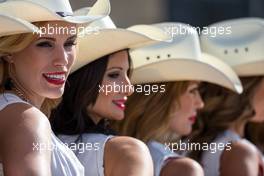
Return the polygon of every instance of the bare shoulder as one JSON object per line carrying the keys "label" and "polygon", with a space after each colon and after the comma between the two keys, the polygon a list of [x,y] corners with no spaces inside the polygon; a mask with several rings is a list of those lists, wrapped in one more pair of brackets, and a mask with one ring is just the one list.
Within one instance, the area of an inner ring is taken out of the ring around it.
{"label": "bare shoulder", "polygon": [[41,134],[46,131],[46,132],[50,132],[51,130],[50,124],[47,117],[38,109],[28,104],[22,103],[16,103],[8,106],[0,112],[1,125],[2,123],[1,129],[4,129],[7,133],[7,131],[9,132],[4,135],[8,135],[19,130],[26,130],[32,133],[29,133],[33,135],[36,134]]}
{"label": "bare shoulder", "polygon": [[183,158],[178,158],[170,159],[167,163],[162,169],[161,172],[161,176],[172,176],[177,175],[194,176],[202,176],[204,175],[203,170],[199,163],[194,160],[191,159],[186,157],[181,157]]}
{"label": "bare shoulder", "polygon": [[240,140],[240,141],[232,143],[231,148],[230,150],[226,150],[222,153],[220,161],[220,169],[221,175],[232,175],[234,174],[243,176],[244,175],[251,175],[253,176],[258,174],[259,160],[259,153],[256,147],[252,144],[245,140]]}
{"label": "bare shoulder", "polygon": [[107,141],[105,147],[105,151],[104,151],[106,161],[109,157],[109,160],[119,160],[120,158],[121,157],[126,156],[131,158],[139,156],[140,156],[142,153],[144,157],[145,154],[149,154],[149,151],[146,145],[141,141],[137,139],[130,137],[120,136],[116,136]]}
{"label": "bare shoulder", "polygon": [[153,166],[151,157],[148,149],[146,145],[141,141],[137,139],[130,137],[122,136],[118,136],[112,138],[106,143],[104,153],[105,173],[108,175],[144,175],[144,176],[153,175]]}
{"label": "bare shoulder", "polygon": [[47,117],[36,108],[30,105],[21,103],[16,103],[8,106],[0,112],[0,117],[4,125],[2,126],[4,133],[1,133],[1,155],[4,165],[5,173],[12,175],[32,175],[30,174],[43,175],[40,173],[45,172],[49,175],[50,164],[51,150],[46,150],[40,151],[40,148],[35,148],[35,146],[40,146],[41,143],[47,146],[51,146],[51,128]]}
{"label": "bare shoulder", "polygon": [[135,138],[130,137],[126,136],[118,136],[111,138],[106,144],[106,150],[112,150],[110,151],[119,150],[129,150],[133,148],[133,149],[140,150],[145,151],[143,150],[148,150],[146,145],[141,141]]}

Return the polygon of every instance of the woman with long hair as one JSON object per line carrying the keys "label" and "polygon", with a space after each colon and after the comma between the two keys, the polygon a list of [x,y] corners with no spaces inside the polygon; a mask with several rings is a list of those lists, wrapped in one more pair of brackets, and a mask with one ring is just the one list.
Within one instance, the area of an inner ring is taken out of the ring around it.
{"label": "woman with long hair", "polygon": [[254,145],[245,139],[246,135],[246,127],[249,122],[255,122],[259,123],[264,121],[264,113],[263,109],[264,103],[263,99],[264,95],[264,73],[263,69],[264,63],[262,46],[264,42],[264,20],[255,18],[246,18],[219,22],[208,27],[221,28],[230,28],[231,33],[220,35],[213,38],[208,35],[201,35],[201,44],[204,52],[217,56],[230,65],[240,77],[244,91],[239,95],[234,93],[212,85],[205,85],[201,87],[202,94],[205,104],[204,109],[200,112],[199,116],[201,120],[201,125],[192,136],[192,142],[212,144],[216,144],[218,147],[207,151],[199,150],[190,152],[190,156],[200,162],[204,168],[206,176],[216,175],[223,175],[227,176],[236,175],[255,176],[264,174],[263,169],[263,164],[260,153]]}
{"label": "woman with long hair", "polygon": [[[130,53],[135,67],[132,76],[132,81],[137,91],[129,98],[125,112],[126,117],[117,127],[120,134],[135,137],[145,142],[149,148],[154,164],[154,176],[191,175],[203,175],[203,171],[197,162],[181,156],[175,152],[177,149],[175,141],[191,133],[193,124],[196,120],[197,113],[204,105],[198,90],[200,81],[205,81],[216,84],[221,85],[239,93],[242,91],[239,79],[229,66],[217,59],[209,55],[202,55],[199,43],[199,38],[197,32],[191,27],[185,24],[179,23],[163,23],[154,25],[172,33],[173,39],[172,43],[161,43],[133,50]],[[178,34],[174,33],[181,28],[185,29],[186,33]],[[147,89],[152,91],[146,92]]]}
{"label": "woman with long hair", "polygon": [[[0,175],[7,175],[26,176],[30,175],[47,176],[59,176],[66,175],[70,176],[83,175],[84,168],[72,152],[58,140],[51,130],[50,124],[47,117],[41,111],[42,107],[51,108],[45,104],[62,96],[66,79],[69,74],[73,63],[76,57],[76,44],[77,34],[52,32],[46,33],[44,29],[50,28],[63,28],[68,30],[77,29],[80,24],[87,24],[95,20],[95,15],[79,16],[73,15],[69,1],[59,0],[33,0],[29,1],[19,0],[16,1],[8,0],[0,3],[0,17],[1,23],[0,36],[0,69],[1,73],[0,88],[0,139],[1,143],[0,150]],[[21,7],[25,11],[18,11]]]}
{"label": "woman with long hair", "polygon": [[[86,176],[94,175],[133,176],[153,176],[153,168],[150,155],[146,146],[141,142],[133,138],[127,137],[116,136],[114,132],[109,126],[109,121],[122,120],[124,116],[125,103],[127,99],[131,94],[129,75],[131,70],[131,62],[128,53],[128,49],[155,42],[155,40],[143,34],[132,31],[144,28],[144,33],[154,37],[159,36],[167,40],[167,36],[160,30],[149,26],[138,26],[128,29],[115,28],[114,24],[108,16],[95,23],[93,23],[88,27],[96,26],[100,29],[96,35],[87,35],[80,39],[80,45],[78,55],[78,60],[73,69],[74,71],[69,77],[67,86],[61,102],[51,115],[51,122],[53,129],[62,141],[66,143],[74,152],[84,166]],[[95,50],[91,47],[95,44],[99,45],[101,49]]]}

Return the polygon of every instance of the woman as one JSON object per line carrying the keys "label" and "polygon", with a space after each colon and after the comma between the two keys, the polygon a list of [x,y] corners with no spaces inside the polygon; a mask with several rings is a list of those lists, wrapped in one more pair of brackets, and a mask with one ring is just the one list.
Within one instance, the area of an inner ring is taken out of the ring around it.
{"label": "woman", "polygon": [[[135,93],[129,98],[125,112],[126,118],[118,126],[119,132],[123,135],[133,136],[144,141],[148,146],[151,153],[154,164],[155,176],[188,175],[203,175],[203,172],[199,164],[192,160],[181,156],[174,152],[178,149],[177,144],[172,142],[181,138],[180,137],[188,135],[191,132],[193,123],[195,122],[197,113],[204,105],[198,90],[200,81],[206,81],[217,84],[221,83],[226,87],[235,91],[241,92],[240,82],[234,72],[227,65],[211,56],[201,56],[198,34],[193,28],[185,24],[179,23],[163,23],[154,25],[169,31],[173,36],[173,42],[166,44],[161,43],[143,48],[135,49],[130,52],[135,69],[132,76],[132,82],[138,87],[152,86],[152,91],[148,93],[140,91]],[[174,33],[180,28],[185,29],[186,33],[178,34]]]}
{"label": "woman", "polygon": [[[73,153],[66,147],[53,135],[48,119],[40,110],[44,105],[47,99],[52,99],[59,98],[63,94],[65,82],[76,56],[76,34],[64,33],[45,33],[39,30],[50,27],[53,28],[60,27],[66,29],[76,29],[81,22],[86,24],[94,20],[94,16],[69,16],[65,18],[66,14],[70,15],[71,7],[68,1],[53,0],[51,1],[28,1],[20,0],[16,1],[8,0],[0,3],[1,23],[0,53],[1,65],[0,123],[0,139],[1,143],[0,152],[0,161],[3,166],[3,170],[0,170],[0,174],[22,176],[27,175],[59,175],[83,175],[84,171],[83,167]],[[17,9],[22,7],[31,9],[29,11],[17,13]]]}
{"label": "woman", "polygon": [[[108,127],[108,120],[120,120],[124,118],[124,110],[127,97],[131,95],[129,75],[131,65],[128,53],[128,48],[132,48],[141,45],[146,45],[155,41],[143,34],[131,31],[132,29],[137,30],[142,28],[153,37],[159,36],[167,40],[167,36],[158,29],[147,26],[139,26],[131,28],[128,30],[116,28],[109,17],[106,17],[94,24],[92,24],[88,27],[95,25],[100,29],[96,35],[87,35],[79,40],[80,44],[78,55],[78,60],[73,69],[74,71],[69,77],[67,86],[61,102],[55,111],[53,111],[51,118],[51,123],[54,130],[61,140],[67,144],[74,152],[84,166],[86,176],[94,175],[135,176],[148,176],[153,175],[153,168],[150,155],[146,146],[141,142],[133,138],[113,136],[115,133]],[[93,44],[98,44],[101,48],[98,50],[92,49]]]}
{"label": "woman", "polygon": [[210,26],[216,28],[221,27],[223,28],[230,27],[232,33],[219,35],[214,38],[207,35],[201,35],[201,44],[204,51],[220,58],[231,66],[239,76],[243,85],[244,91],[241,95],[236,94],[211,85],[207,85],[203,86],[202,96],[205,102],[205,107],[199,116],[201,116],[202,125],[195,134],[192,141],[195,142],[222,145],[227,147],[221,147],[214,151],[192,151],[191,156],[201,162],[205,170],[205,175],[223,175],[227,176],[232,175],[243,175],[252,176],[263,175],[263,164],[260,153],[254,145],[244,138],[246,135],[246,125],[250,122],[255,122],[259,123],[264,121],[263,101],[264,83],[263,77],[264,73],[263,69],[264,63],[262,46],[264,42],[264,23],[262,19],[252,18],[231,20],[217,23]]}

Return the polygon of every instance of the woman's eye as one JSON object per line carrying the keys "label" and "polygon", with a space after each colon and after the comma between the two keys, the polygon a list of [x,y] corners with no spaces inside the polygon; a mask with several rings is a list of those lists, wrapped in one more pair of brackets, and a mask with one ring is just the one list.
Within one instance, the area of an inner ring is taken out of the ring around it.
{"label": "woman's eye", "polygon": [[71,47],[76,45],[77,43],[73,41],[69,42],[68,42],[63,45],[66,47]]}
{"label": "woman's eye", "polygon": [[41,42],[36,45],[39,47],[52,47],[52,44],[49,42]]}
{"label": "woman's eye", "polygon": [[199,89],[197,88],[193,88],[195,89],[191,89],[190,92],[190,93],[195,94],[199,93]]}
{"label": "woman's eye", "polygon": [[119,73],[110,73],[109,72],[108,77],[113,78],[118,78],[119,77]]}

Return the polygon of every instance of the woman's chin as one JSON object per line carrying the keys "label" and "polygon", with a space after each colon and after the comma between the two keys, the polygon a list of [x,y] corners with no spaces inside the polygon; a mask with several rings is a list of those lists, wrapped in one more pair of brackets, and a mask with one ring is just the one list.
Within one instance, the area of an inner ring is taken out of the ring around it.
{"label": "woman's chin", "polygon": [[114,115],[113,113],[111,120],[113,120],[120,121],[124,119],[124,113],[115,113]]}

